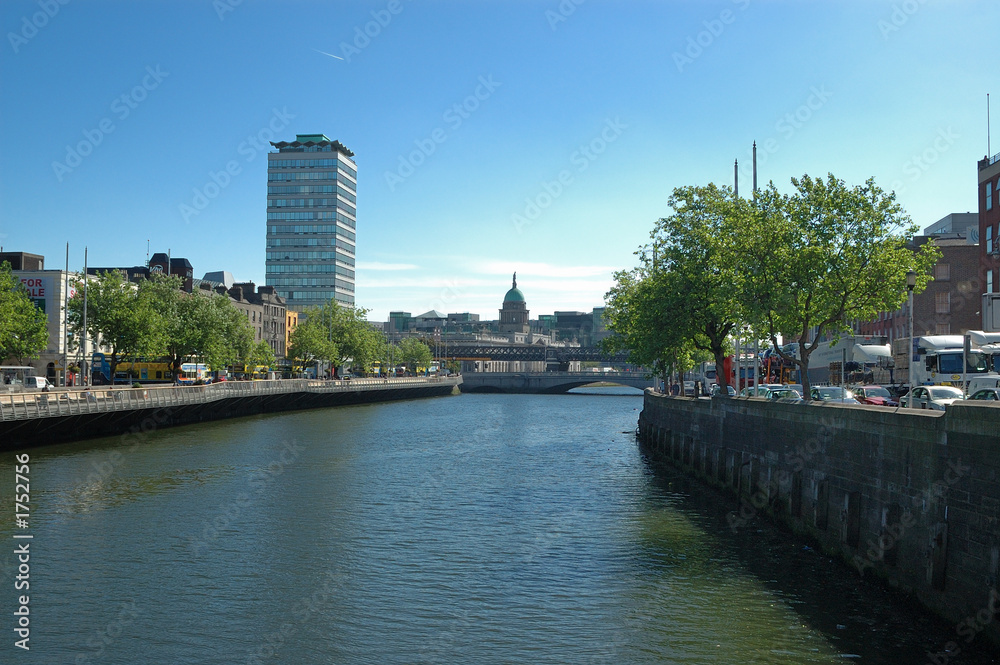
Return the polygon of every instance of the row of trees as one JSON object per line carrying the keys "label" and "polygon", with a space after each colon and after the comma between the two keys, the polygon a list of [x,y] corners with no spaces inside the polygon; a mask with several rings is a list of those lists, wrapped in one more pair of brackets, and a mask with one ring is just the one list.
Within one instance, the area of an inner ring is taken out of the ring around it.
{"label": "row of trees", "polygon": [[[273,365],[275,358],[269,345],[263,341],[255,342],[255,332],[245,317],[225,295],[214,293],[188,294],[181,289],[181,277],[156,275],[135,285],[118,271],[106,271],[87,281],[86,306],[82,276],[73,282],[74,293],[68,302],[68,324],[75,340],[81,339],[85,324],[89,339],[99,339],[106,350],[112,376],[122,362],[138,356],[169,356],[175,374],[185,358],[196,356],[215,368],[235,365]],[[367,323],[368,309],[346,308],[333,301],[305,311],[302,323],[292,331],[288,356],[305,362],[324,361],[339,367],[350,361],[357,372],[370,372],[377,361],[385,367],[403,364],[415,371],[418,366],[429,366],[433,356],[429,345],[421,339],[406,339],[397,345],[389,345],[383,333]],[[34,305],[27,290],[13,274],[9,263],[0,264],[0,360],[13,359],[19,364],[38,357],[48,342],[47,315]]]}
{"label": "row of trees", "polygon": [[9,359],[22,366],[27,360],[39,357],[40,352],[47,347],[48,340],[47,319],[45,314],[35,306],[26,288],[13,273],[10,263],[5,261],[0,266],[0,364]]}
{"label": "row of trees", "polygon": [[[879,312],[896,310],[906,299],[906,272],[913,269],[917,275],[917,292],[925,288],[940,251],[930,242],[915,250],[908,243],[916,228],[891,193],[884,192],[872,179],[852,188],[830,174],[826,179],[806,177],[792,180],[793,192],[782,195],[772,183],[749,200],[736,197],[731,188],[713,185],[676,188],[668,203],[674,212],[656,223],[650,243],[638,250],[640,267],[615,274],[616,283],[607,295],[609,327],[617,334],[606,341],[608,351],[629,350],[631,361],[655,368],[658,373],[689,368],[695,361],[715,359],[720,386],[729,384],[722,369],[724,358],[733,352],[732,336],[739,331],[741,338],[768,340],[777,353],[800,368],[806,400],[809,394],[808,359],[823,337],[848,332],[851,320],[872,320]],[[798,353],[787,353],[779,344],[779,338],[798,343]]]}
{"label": "row of trees", "polygon": [[[189,294],[182,290],[180,276],[155,275],[134,285],[117,271],[107,271],[88,281],[86,298],[86,330],[91,339],[99,339],[109,351],[107,355],[112,377],[122,360],[139,356],[169,356],[175,375],[186,357],[196,356],[215,368],[236,364],[269,365],[274,362],[273,352],[265,341],[255,341],[255,332],[246,318],[226,296],[217,293]],[[68,323],[78,339],[84,328],[84,288],[82,278],[74,283],[75,292],[68,302]]]}
{"label": "row of trees", "polygon": [[346,308],[331,300],[322,306],[307,309],[303,315],[304,320],[291,332],[289,355],[305,362],[325,361],[339,367],[350,361],[355,371],[366,373],[371,371],[377,361],[383,368],[402,364],[415,371],[417,366],[429,366],[433,356],[428,344],[421,340],[413,338],[404,339],[397,345],[390,345],[383,333],[366,322],[369,310],[362,308]]}

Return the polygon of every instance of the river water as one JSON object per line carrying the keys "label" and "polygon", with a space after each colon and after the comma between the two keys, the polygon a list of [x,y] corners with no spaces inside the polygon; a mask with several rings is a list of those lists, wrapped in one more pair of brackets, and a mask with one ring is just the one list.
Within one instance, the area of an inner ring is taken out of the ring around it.
{"label": "river water", "polygon": [[[858,583],[849,570],[761,522],[733,534],[726,526],[727,500],[643,459],[633,434],[642,402],[638,390],[602,388],[561,395],[470,395],[262,416],[151,432],[138,439],[105,439],[31,450],[30,656],[14,646],[15,556],[2,554],[4,632],[0,662],[135,664],[144,663],[712,663],[925,663],[956,637],[955,629],[909,609],[906,600]],[[992,662],[984,644],[961,642],[963,655],[940,662]],[[1,505],[12,508],[12,472],[0,488]],[[0,536],[13,543],[13,530],[5,519]]]}

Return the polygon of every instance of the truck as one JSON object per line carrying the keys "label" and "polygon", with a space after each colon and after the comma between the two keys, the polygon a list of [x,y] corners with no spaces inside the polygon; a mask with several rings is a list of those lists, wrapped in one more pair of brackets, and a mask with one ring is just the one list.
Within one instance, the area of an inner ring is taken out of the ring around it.
{"label": "truck", "polygon": [[[963,388],[963,372],[962,361],[964,350],[964,335],[931,335],[913,338],[905,337],[894,340],[892,346],[897,380],[908,385],[950,385]],[[982,348],[971,344],[967,354],[965,370],[966,383],[990,373],[991,359]]]}
{"label": "truck", "polygon": [[983,388],[1000,388],[1000,332],[974,331],[969,331],[970,347],[979,351],[985,355],[987,367],[986,373],[979,374],[969,379],[967,391],[969,395]]}

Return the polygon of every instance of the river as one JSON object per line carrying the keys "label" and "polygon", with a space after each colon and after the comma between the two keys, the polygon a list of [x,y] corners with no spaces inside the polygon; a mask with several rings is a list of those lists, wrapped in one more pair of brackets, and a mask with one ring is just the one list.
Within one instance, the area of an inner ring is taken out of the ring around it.
{"label": "river", "polygon": [[[30,656],[15,648],[12,615],[16,596],[14,555],[0,554],[5,644],[0,644],[0,662],[133,664],[144,663],[496,663],[922,663],[956,637],[953,628],[909,609],[906,600],[858,582],[848,569],[762,522],[733,534],[726,526],[727,500],[664,468],[653,468],[638,450],[633,433],[642,404],[640,392],[622,388],[590,388],[567,395],[468,395],[271,415],[152,431],[137,439],[102,439],[30,450]],[[982,644],[964,644],[963,662],[993,662]],[[13,509],[13,463],[0,490],[1,505]],[[4,521],[0,536],[13,543],[14,527]]]}

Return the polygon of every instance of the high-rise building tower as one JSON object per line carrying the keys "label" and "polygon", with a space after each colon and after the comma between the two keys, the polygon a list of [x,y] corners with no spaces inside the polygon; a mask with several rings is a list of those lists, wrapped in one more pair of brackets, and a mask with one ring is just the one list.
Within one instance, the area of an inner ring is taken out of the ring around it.
{"label": "high-rise building tower", "polygon": [[333,141],[323,134],[298,134],[294,142],[271,142],[276,151],[268,154],[268,182],[266,256],[266,285],[275,287],[277,294],[285,298],[288,310],[301,311],[310,306],[323,304],[333,299],[343,306],[354,306],[355,281],[356,209],[357,173],[352,152],[338,141]]}

